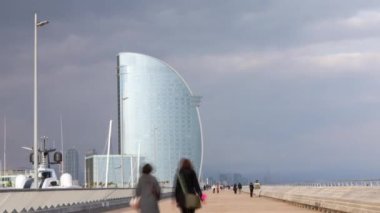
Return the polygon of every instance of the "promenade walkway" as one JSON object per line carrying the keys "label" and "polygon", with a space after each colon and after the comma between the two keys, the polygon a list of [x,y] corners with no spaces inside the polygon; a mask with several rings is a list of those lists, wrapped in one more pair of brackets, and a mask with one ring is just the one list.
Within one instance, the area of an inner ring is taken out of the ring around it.
{"label": "promenade walkway", "polygon": [[[311,210],[305,209],[291,205],[287,203],[266,198],[259,197],[250,198],[248,193],[243,193],[235,195],[232,190],[224,190],[218,194],[214,194],[210,191],[206,191],[208,198],[206,202],[199,211],[195,211],[198,213],[216,213],[214,212],[223,213],[276,213],[305,213],[316,212]],[[159,202],[161,212],[166,213],[178,213],[180,212],[171,199],[165,199]],[[108,213],[120,213],[125,212],[134,213],[138,211],[129,208],[120,209],[111,211]]]}

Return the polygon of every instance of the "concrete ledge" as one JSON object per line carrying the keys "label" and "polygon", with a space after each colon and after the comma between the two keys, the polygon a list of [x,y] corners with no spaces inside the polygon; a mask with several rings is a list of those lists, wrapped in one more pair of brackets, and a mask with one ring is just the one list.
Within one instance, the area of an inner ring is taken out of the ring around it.
{"label": "concrete ledge", "polygon": [[[37,211],[35,212],[48,213],[57,213],[78,212],[84,212],[99,213],[112,210],[129,207],[129,202],[131,198],[132,197],[127,197],[129,198],[113,199],[114,200],[100,201],[81,204],[76,204],[69,206],[64,206],[62,207],[45,209]],[[162,199],[164,199],[172,197],[173,192],[166,192],[161,195]]]}
{"label": "concrete ledge", "polygon": [[[97,212],[101,212],[97,210],[102,210],[126,207],[128,207],[130,198],[133,196],[135,189],[127,188],[111,188],[107,189],[82,189],[48,190],[22,190],[0,191],[0,212],[77,212],[86,211]],[[163,197],[171,196],[172,192],[172,188],[162,188]]]}
{"label": "concrete ledge", "polygon": [[259,193],[263,196],[284,201],[300,206],[321,211],[334,212],[344,212],[367,213],[376,213],[380,212],[380,187],[350,186],[322,187],[300,186],[262,186],[260,192],[255,190],[255,193]]}

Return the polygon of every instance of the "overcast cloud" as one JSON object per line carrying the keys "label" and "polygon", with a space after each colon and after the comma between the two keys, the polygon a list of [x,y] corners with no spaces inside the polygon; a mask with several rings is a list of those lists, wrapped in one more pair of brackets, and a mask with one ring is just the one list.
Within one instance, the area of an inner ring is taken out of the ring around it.
{"label": "overcast cloud", "polygon": [[[32,145],[33,127],[33,13],[37,11],[40,19],[48,19],[50,24],[39,29],[39,103],[40,135],[47,135],[51,143],[60,143],[59,116],[63,116],[65,148],[75,147],[80,151],[82,159],[87,149],[94,148],[102,154],[107,132],[108,121],[117,119],[116,55],[123,51],[140,52],[164,60],[173,67],[186,79],[194,93],[203,96],[201,108],[205,140],[204,173],[209,176],[222,172],[239,172],[254,177],[270,176],[273,181],[293,181],[343,179],[379,179],[378,158],[380,131],[380,74],[380,1],[343,0],[335,1],[305,0],[205,1],[16,1],[5,0],[0,3],[0,118],[7,117],[8,168],[29,168],[28,155],[19,147]],[[116,128],[114,128],[113,147],[116,152]]]}

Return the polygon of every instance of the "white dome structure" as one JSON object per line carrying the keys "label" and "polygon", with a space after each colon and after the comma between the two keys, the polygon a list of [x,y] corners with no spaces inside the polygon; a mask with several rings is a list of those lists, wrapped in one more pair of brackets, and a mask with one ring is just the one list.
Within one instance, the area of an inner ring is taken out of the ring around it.
{"label": "white dome structure", "polygon": [[61,175],[60,180],[60,186],[63,188],[68,188],[73,186],[72,176],[68,173],[65,173]]}

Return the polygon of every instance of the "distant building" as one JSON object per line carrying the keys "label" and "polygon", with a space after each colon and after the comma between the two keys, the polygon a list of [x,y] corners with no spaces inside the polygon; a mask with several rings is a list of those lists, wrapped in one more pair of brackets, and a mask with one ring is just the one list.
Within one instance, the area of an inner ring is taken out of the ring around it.
{"label": "distant building", "polygon": [[242,175],[238,173],[234,173],[233,176],[233,182],[236,183],[240,183],[238,182],[242,183],[243,179],[243,176]]}
{"label": "distant building", "polygon": [[[209,184],[210,185],[218,183],[216,182],[218,181],[214,181],[216,180],[212,177],[208,177],[206,183]],[[209,183],[207,183],[207,182],[208,182]]]}
{"label": "distant building", "polygon": [[85,156],[87,156],[96,155],[97,153],[95,149],[90,149],[86,151]]}
{"label": "distant building", "polygon": [[219,175],[219,180],[221,184],[226,185],[234,184],[233,183],[233,181],[232,174],[226,173],[222,174]]}
{"label": "distant building", "polygon": [[32,176],[34,173],[34,171],[32,170],[6,170],[5,172],[1,171],[0,180],[0,187],[5,188],[10,187],[14,187],[15,185],[15,180],[17,175],[24,175],[28,177],[28,176]]}
{"label": "distant building", "polygon": [[[136,156],[110,155],[109,159],[108,170],[108,187],[133,187],[136,185],[139,173],[137,173],[138,161]],[[107,155],[92,155],[85,157],[85,187],[92,188],[101,188],[105,186],[106,180]],[[140,164],[144,164],[144,159],[140,159]]]}
{"label": "distant building", "polygon": [[66,172],[71,174],[73,179],[74,180],[78,181],[79,179],[79,155],[77,150],[73,148],[66,150],[65,162],[64,160],[65,172]]}
{"label": "distant building", "polygon": [[120,53],[117,58],[118,74],[118,89],[119,153],[123,154],[137,156],[139,152],[145,158],[147,163],[151,163],[154,168],[154,174],[160,183],[167,182],[172,182],[179,162],[181,158],[188,158],[192,161],[194,168],[199,176],[201,176],[203,153],[203,143],[202,130],[199,109],[200,101],[201,97],[193,95],[188,85],[178,72],[161,60],[146,55],[135,53]]}

